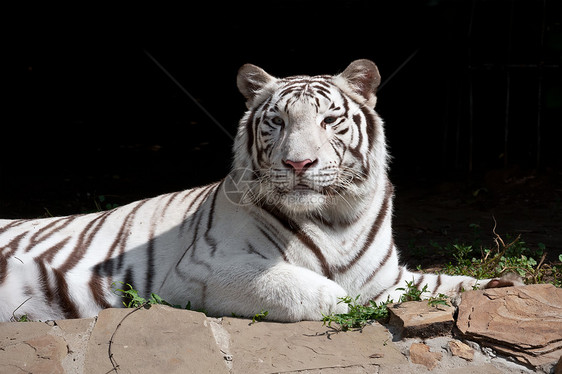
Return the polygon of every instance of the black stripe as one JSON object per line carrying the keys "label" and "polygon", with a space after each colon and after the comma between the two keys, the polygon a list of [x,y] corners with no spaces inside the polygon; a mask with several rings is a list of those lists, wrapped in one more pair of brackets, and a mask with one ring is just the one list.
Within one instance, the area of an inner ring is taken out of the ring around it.
{"label": "black stripe", "polygon": [[415,288],[417,288],[417,289],[421,290],[420,287],[422,283],[425,278],[425,274],[421,274],[420,278],[418,280],[415,284]]}
{"label": "black stripe", "polygon": [[397,285],[401,281],[404,270],[404,267],[400,267],[400,268],[399,272],[392,286],[388,288],[391,288]]}
{"label": "black stripe", "polygon": [[214,256],[217,249],[217,240],[213,237],[212,237],[210,232],[213,227],[214,216],[215,212],[216,201],[218,193],[221,189],[221,185],[223,184],[224,180],[222,180],[217,187],[214,192],[214,193],[209,210],[207,224],[207,228],[205,233],[204,238],[208,245],[212,248],[211,252],[211,256]]}
{"label": "black stripe", "polygon": [[117,270],[122,268],[124,258],[123,253],[125,252],[127,240],[129,236],[129,230],[132,222],[137,212],[143,204],[144,205],[150,200],[146,199],[138,202],[125,218],[113,242],[110,247],[102,264],[104,275],[111,277],[113,275],[114,267],[114,262],[110,261],[116,249],[119,248],[119,255],[117,259]]}
{"label": "black stripe", "polygon": [[326,259],[321,250],[314,242],[312,238],[303,231],[298,224],[282,213],[277,208],[266,205],[263,205],[262,208],[276,218],[285,229],[292,232],[317,258],[320,264],[322,270],[322,274],[329,279],[334,279],[333,274]]}
{"label": "black stripe", "polygon": [[163,210],[162,209],[161,217],[164,218],[165,214],[170,206],[173,200],[180,195],[183,191],[181,191],[174,193],[170,194],[170,197],[166,203]]}
{"label": "black stripe", "polygon": [[[199,188],[200,191],[191,201],[185,212],[184,216],[184,220],[182,222],[179,230],[183,232],[185,225],[187,222],[187,217],[198,200],[201,198],[201,202],[194,209],[199,209],[201,205],[205,202],[207,198],[212,191],[212,188],[217,184],[210,184],[210,185]],[[189,230],[192,230],[194,220],[191,218],[190,223]]]}
{"label": "black stripe", "polygon": [[[19,243],[23,237],[28,233],[24,232],[19,235],[15,237],[5,246],[0,249],[0,285],[4,282],[7,276],[7,259],[18,249]],[[5,253],[2,252],[7,248],[11,249]]]}
{"label": "black stripe", "polygon": [[361,109],[363,114],[366,121],[366,128],[368,139],[368,149],[371,150],[373,146],[375,139],[378,136],[377,131],[376,120],[373,114],[372,110],[362,105]]}
{"label": "black stripe", "polygon": [[70,255],[67,258],[64,264],[58,268],[64,273],[65,273],[72,269],[83,258],[85,253],[90,247],[94,237],[98,233],[106,219],[114,211],[110,211],[102,213],[90,221],[80,233],[76,244]]}
{"label": "black stripe", "polygon": [[266,231],[261,228],[258,228],[264,237],[273,244],[273,245],[279,252],[282,256],[284,261],[287,262],[288,262],[288,260],[285,254],[283,249]]}
{"label": "black stripe", "polygon": [[435,292],[438,290],[441,285],[442,281],[441,277],[443,276],[440,273],[437,278],[435,290]]}
{"label": "black stripe", "polygon": [[264,259],[267,259],[267,257],[257,251],[254,246],[253,246],[249,243],[247,243],[247,249],[246,251],[251,254],[255,254],[259,256]]}
{"label": "black stripe", "polygon": [[29,221],[27,220],[21,219],[19,220],[14,220],[4,226],[0,228],[0,234],[1,234],[10,229],[18,226],[27,222]]}
{"label": "black stripe", "polygon": [[68,283],[66,282],[64,273],[56,269],[52,269],[54,275],[56,286],[56,292],[58,303],[62,310],[66,319],[72,319],[80,317],[77,307],[73,302],[70,296],[68,285]]}
{"label": "black stripe", "polygon": [[338,266],[335,271],[341,273],[348,271],[352,266],[356,264],[359,259],[363,256],[370,247],[379,231],[384,221],[387,216],[389,209],[389,202],[392,196],[392,191],[388,187],[388,182],[385,191],[385,195],[380,209],[370,229],[366,239],[362,247],[355,255],[350,262],[344,265]]}
{"label": "black stripe", "polygon": [[250,113],[246,122],[245,127],[245,132],[247,137],[247,141],[246,146],[248,155],[252,155],[252,149],[254,142],[253,130],[252,129],[253,126],[256,109],[253,109]]}
{"label": "black stripe", "polygon": [[388,261],[393,253],[395,249],[394,242],[392,239],[391,242],[387,252],[382,260],[376,267],[370,275],[366,278],[361,287],[361,288],[368,284],[385,265]]}
{"label": "black stripe", "polygon": [[55,219],[51,222],[45,226],[39,229],[36,233],[31,236],[29,243],[24,251],[27,253],[39,243],[46,240],[60,230],[68,225],[80,215],[74,215]]}
{"label": "black stripe", "polygon": [[37,260],[48,263],[51,263],[54,257],[68,242],[71,238],[72,237],[67,237],[51,247],[45,251],[35,258]]}
{"label": "black stripe", "polygon": [[[147,261],[146,260],[147,268],[146,266],[145,291],[146,293],[152,292],[152,283],[155,270],[154,257],[156,237],[155,236],[156,228],[158,221],[156,216],[157,210],[156,208],[150,220],[150,227],[148,241],[146,249]],[[164,207],[163,211],[160,213],[160,217],[162,217],[164,212],[167,208],[168,204],[170,203],[170,199],[168,199],[167,203]],[[163,200],[164,196],[161,196],[159,200]],[[157,207],[161,205],[159,201]]]}
{"label": "black stripe", "polygon": [[337,131],[336,134],[337,135],[342,135],[346,134],[349,130],[349,127],[345,127],[342,129]]}
{"label": "black stripe", "polygon": [[54,302],[53,301],[54,295],[49,283],[48,278],[48,274],[46,266],[42,261],[36,259],[35,264],[37,265],[39,272],[38,282],[42,292],[44,294],[46,303],[50,305]]}
{"label": "black stripe", "polygon": [[[400,281],[402,277],[404,271],[404,267],[400,267],[399,273],[398,274],[393,284],[389,287],[382,290],[370,299],[373,300],[377,300],[383,293],[393,291],[392,288],[396,286]],[[398,302],[400,300],[393,300],[394,302]]]}
{"label": "black stripe", "polygon": [[111,304],[104,298],[106,288],[104,286],[103,278],[100,274],[101,264],[97,264],[93,269],[91,278],[89,284],[90,291],[96,304],[102,308],[110,308]]}
{"label": "black stripe", "polygon": [[343,161],[343,157],[345,150],[345,144],[342,140],[335,137],[331,139],[330,139],[329,143],[336,154],[338,158],[338,163],[340,166]]}

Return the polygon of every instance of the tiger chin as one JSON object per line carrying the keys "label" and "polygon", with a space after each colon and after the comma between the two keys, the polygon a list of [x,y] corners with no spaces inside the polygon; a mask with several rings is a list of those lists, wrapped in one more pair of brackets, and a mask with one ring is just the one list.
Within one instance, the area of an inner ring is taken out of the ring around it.
{"label": "tiger chin", "polygon": [[392,209],[394,190],[387,176],[388,158],[383,122],[375,111],[380,76],[376,65],[368,60],[356,60],[338,75],[274,77],[258,67],[248,64],[241,67],[237,77],[238,88],[246,100],[247,111],[240,121],[233,148],[234,158],[232,169],[225,179],[209,185],[138,201],[109,211],[90,214],[32,220],[0,220],[0,321],[26,314],[30,320],[44,320],[95,316],[103,308],[122,306],[122,300],[116,291],[122,282],[132,285],[142,296],[155,292],[171,304],[191,304],[192,308],[217,316],[227,315],[252,316],[267,309],[269,319],[281,321],[318,320],[325,314],[346,312],[347,308],[338,298],[359,295],[358,302],[398,300],[406,280],[422,288],[425,284],[434,296],[440,293],[456,296],[464,289],[520,285],[520,279],[507,277],[491,280],[477,280],[469,277],[413,273],[400,264],[392,233]]}

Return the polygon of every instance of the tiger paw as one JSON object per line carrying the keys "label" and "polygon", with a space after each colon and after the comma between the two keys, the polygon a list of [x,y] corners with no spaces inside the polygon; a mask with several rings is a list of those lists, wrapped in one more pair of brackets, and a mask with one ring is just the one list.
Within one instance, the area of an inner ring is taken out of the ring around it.
{"label": "tiger paw", "polygon": [[514,273],[507,273],[501,277],[492,279],[484,286],[484,289],[494,288],[511,287],[523,286],[524,284],[522,278],[518,275]]}
{"label": "tiger paw", "polygon": [[284,321],[317,320],[321,320],[324,315],[345,313],[349,310],[347,304],[341,302],[341,298],[347,296],[347,292],[335,282],[315,274],[307,274],[305,275],[301,273],[298,280],[290,290],[286,293],[287,297],[284,302],[280,303],[270,309],[270,313],[273,319]]}

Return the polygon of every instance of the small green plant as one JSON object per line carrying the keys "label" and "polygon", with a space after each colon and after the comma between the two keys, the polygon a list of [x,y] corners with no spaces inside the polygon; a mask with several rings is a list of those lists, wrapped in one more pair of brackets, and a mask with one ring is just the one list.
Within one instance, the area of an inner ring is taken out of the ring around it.
{"label": "small green plant", "polygon": [[437,307],[438,305],[449,306],[448,301],[447,303],[448,296],[441,293],[439,293],[438,296],[434,297],[430,297],[428,300],[428,305],[429,305],[433,307]]}
{"label": "small green plant", "polygon": [[261,311],[253,316],[251,324],[265,320],[269,312],[262,309]]}
{"label": "small green plant", "polygon": [[149,299],[146,299],[140,296],[139,295],[137,290],[133,288],[133,286],[127,283],[122,282],[114,282],[112,286],[116,287],[116,283],[119,283],[129,288],[127,290],[123,289],[115,289],[115,293],[124,299],[123,304],[126,308],[139,308],[145,306],[156,305],[164,305],[180,309],[184,309],[191,310],[191,302],[188,302],[185,308],[183,308],[179,305],[173,305],[163,299],[158,295],[154,293],[151,293]]}
{"label": "small green plant", "polygon": [[18,317],[12,316],[10,320],[13,322],[31,322],[31,318],[30,320],[27,314],[24,314]]}
{"label": "small green plant", "polygon": [[[115,293],[120,296],[124,299],[123,304],[126,308],[137,308],[142,306],[148,304],[146,299],[138,295],[138,291],[132,287],[129,283],[117,282],[129,287],[127,290],[123,289],[115,289]],[[117,294],[119,291],[121,294]],[[116,284],[114,282],[114,287]]]}
{"label": "small green plant", "polygon": [[10,321],[13,322],[32,322],[32,320],[27,316],[29,315],[25,314],[17,316],[16,313],[18,309],[19,309],[33,297],[29,297],[19,305],[16,309],[12,311],[12,317],[10,317]]}
{"label": "small green plant", "polygon": [[[410,281],[406,281],[406,288],[397,288],[396,290],[404,291],[400,298],[400,302],[415,301],[419,301],[426,300],[421,296],[425,293],[428,293],[428,284],[425,284],[421,290],[416,286],[413,279]],[[435,307],[438,305],[449,305],[447,302],[448,296],[441,293],[436,296],[433,296],[428,299],[428,305]]]}
{"label": "small green plant", "polygon": [[378,304],[374,301],[369,301],[368,305],[362,305],[357,302],[360,296],[359,294],[356,298],[352,298],[348,296],[339,299],[338,303],[344,303],[348,305],[348,313],[340,314],[323,315],[323,323],[331,328],[333,323],[339,324],[341,331],[346,331],[352,328],[363,328],[369,321],[378,320],[384,320],[388,318],[388,310],[386,305],[393,302],[390,298],[386,301]]}
{"label": "small green plant", "polygon": [[406,288],[396,288],[396,289],[404,292],[400,298],[400,302],[413,301],[422,301],[421,294],[429,292],[427,283],[420,291],[415,284],[413,278],[412,281],[406,281]]}

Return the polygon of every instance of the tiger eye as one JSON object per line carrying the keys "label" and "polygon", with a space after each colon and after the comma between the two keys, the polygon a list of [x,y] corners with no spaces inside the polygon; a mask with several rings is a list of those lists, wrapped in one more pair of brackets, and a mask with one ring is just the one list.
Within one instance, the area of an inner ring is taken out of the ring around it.
{"label": "tiger eye", "polygon": [[284,121],[281,117],[277,116],[273,118],[272,121],[275,125],[279,126],[283,126],[284,125]]}
{"label": "tiger eye", "polygon": [[335,122],[337,118],[335,117],[329,116],[325,118],[324,117],[323,123],[327,124],[331,124]]}

